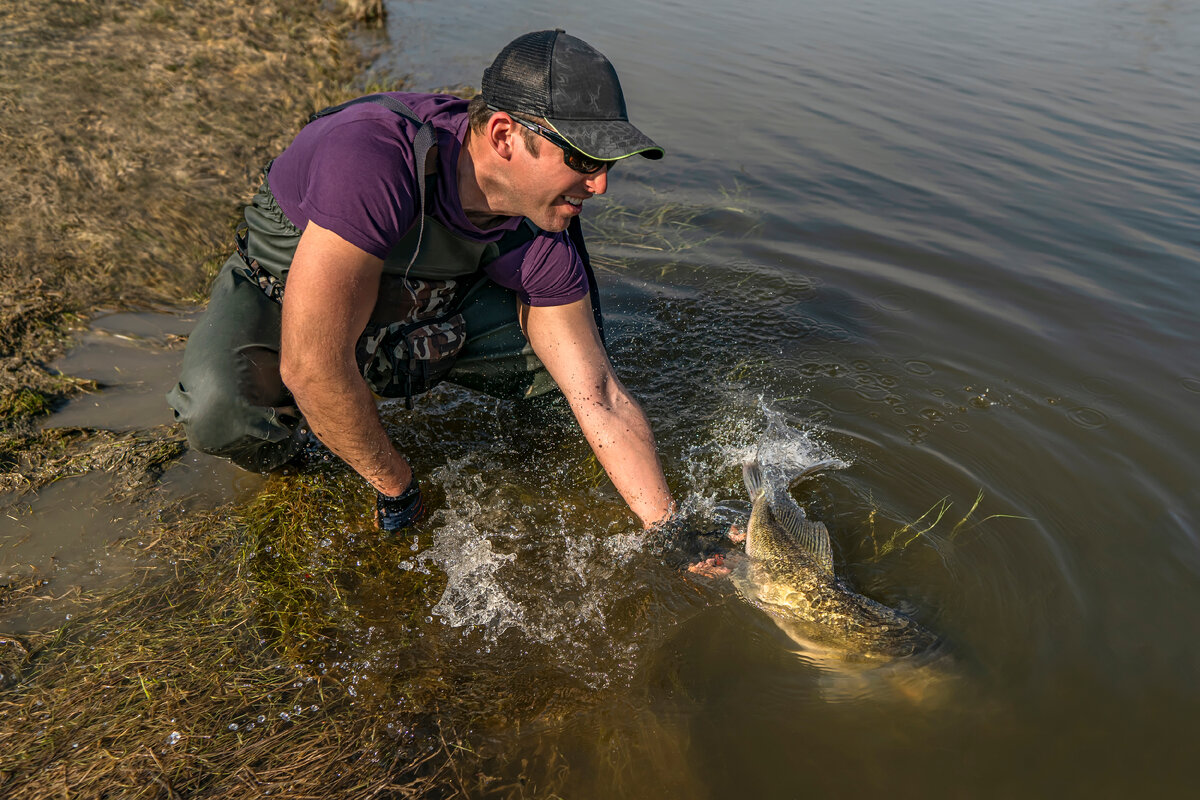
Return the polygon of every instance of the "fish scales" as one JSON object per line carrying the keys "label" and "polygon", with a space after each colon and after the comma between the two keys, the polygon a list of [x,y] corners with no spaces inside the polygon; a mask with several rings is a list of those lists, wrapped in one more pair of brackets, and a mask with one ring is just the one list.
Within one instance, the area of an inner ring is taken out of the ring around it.
{"label": "fish scales", "polygon": [[757,462],[747,462],[744,472],[753,503],[746,539],[747,570],[738,582],[743,595],[770,614],[787,634],[799,643],[835,649],[849,660],[899,659],[927,651],[938,645],[938,638],[903,613],[857,593],[834,573],[828,553],[828,532],[822,523],[808,520],[792,500],[765,484]]}

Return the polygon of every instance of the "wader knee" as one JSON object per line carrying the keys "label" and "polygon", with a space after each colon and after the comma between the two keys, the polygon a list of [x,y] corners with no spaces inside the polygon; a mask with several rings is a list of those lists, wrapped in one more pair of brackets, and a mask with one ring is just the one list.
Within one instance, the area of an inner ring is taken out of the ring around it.
{"label": "wader knee", "polygon": [[299,447],[296,433],[302,420],[279,376],[280,308],[237,268],[242,262],[236,255],[227,262],[215,282],[208,309],[188,339],[179,381],[166,398],[185,430],[190,445],[196,450],[225,458],[246,469],[264,472],[282,466],[294,457]]}

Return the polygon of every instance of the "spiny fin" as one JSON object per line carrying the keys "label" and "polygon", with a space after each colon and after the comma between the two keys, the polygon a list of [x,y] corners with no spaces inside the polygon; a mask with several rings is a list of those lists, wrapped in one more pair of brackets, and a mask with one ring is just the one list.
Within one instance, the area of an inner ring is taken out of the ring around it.
{"label": "spiny fin", "polygon": [[744,483],[753,502],[766,492],[762,472],[757,460],[751,460],[743,463],[743,475]]}
{"label": "spiny fin", "polygon": [[771,503],[771,511],[783,529],[795,537],[798,543],[812,554],[820,567],[830,574],[834,572],[830,539],[826,526],[820,522],[807,519],[803,511],[790,496],[776,494]]}
{"label": "spiny fin", "polygon": [[[802,510],[789,495],[771,492],[768,500],[773,515],[782,528],[793,536],[800,545],[813,555],[818,565],[828,573],[833,574],[833,561],[829,533],[824,523],[808,520]],[[753,502],[768,493],[768,488],[765,484],[761,468],[756,459],[743,463],[743,479]],[[827,466],[829,462],[819,462],[803,474],[809,474]]]}

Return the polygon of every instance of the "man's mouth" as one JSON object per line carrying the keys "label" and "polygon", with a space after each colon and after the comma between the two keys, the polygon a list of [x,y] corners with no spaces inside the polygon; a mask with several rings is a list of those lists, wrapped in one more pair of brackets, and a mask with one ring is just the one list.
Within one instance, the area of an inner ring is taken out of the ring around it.
{"label": "man's mouth", "polygon": [[586,196],[577,196],[563,195],[564,200],[573,206],[580,207],[587,198]]}

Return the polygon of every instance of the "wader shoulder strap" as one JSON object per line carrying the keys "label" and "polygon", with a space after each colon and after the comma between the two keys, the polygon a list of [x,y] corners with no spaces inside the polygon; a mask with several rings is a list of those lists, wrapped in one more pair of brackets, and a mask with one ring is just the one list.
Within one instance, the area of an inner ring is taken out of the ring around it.
{"label": "wader shoulder strap", "polygon": [[436,143],[436,134],[432,124],[422,120],[403,102],[390,95],[384,94],[373,94],[356,98],[318,111],[311,116],[309,121],[334,114],[348,107],[368,102],[382,106],[420,126],[413,142],[415,157],[414,168],[418,184],[419,207],[418,212],[418,235],[416,245],[406,270],[405,275],[415,262],[424,230],[426,181],[426,162],[429,151]]}
{"label": "wader shoulder strap", "polygon": [[602,344],[606,343],[597,281],[593,270],[585,243],[579,216],[573,216],[568,226],[567,233],[583,263],[589,284],[589,291],[595,322]]}

